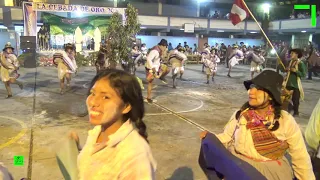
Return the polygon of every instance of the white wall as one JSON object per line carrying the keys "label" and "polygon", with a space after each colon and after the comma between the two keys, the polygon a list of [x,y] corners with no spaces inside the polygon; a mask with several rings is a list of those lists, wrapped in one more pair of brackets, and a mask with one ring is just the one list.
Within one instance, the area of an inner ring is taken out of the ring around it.
{"label": "white wall", "polygon": [[224,43],[226,45],[230,45],[238,43],[239,46],[240,42],[244,42],[244,44],[254,46],[252,45],[256,45],[256,46],[264,44],[264,42],[262,40],[258,39],[252,39],[236,38],[231,39],[229,38],[220,38],[216,37],[218,38],[211,37],[213,38],[208,38],[208,42],[210,46],[216,45],[214,44],[217,43]]}
{"label": "white wall", "polygon": [[195,43],[198,44],[198,39],[195,37],[184,37],[166,36],[149,36],[139,35],[138,34],[137,39],[141,39],[141,42],[146,44],[148,48],[151,48],[159,43],[161,39],[165,39],[169,42],[167,43],[172,43],[173,48],[174,48],[180,43],[183,45],[185,41],[192,48]]}

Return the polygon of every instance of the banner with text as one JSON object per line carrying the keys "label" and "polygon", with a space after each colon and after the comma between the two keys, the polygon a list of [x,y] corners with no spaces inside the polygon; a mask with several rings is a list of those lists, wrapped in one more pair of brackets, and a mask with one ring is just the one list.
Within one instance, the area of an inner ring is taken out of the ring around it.
{"label": "banner with text", "polygon": [[24,36],[36,36],[37,34],[37,13],[33,10],[32,6],[33,7],[32,3],[25,2],[23,5],[24,21]]}
{"label": "banner with text", "polygon": [[108,14],[112,15],[113,13],[117,12],[123,15],[124,15],[125,11],[125,8],[120,8],[100,7],[88,6],[78,5],[74,5],[58,4],[38,3],[34,3],[33,8],[36,11],[44,11],[51,12],[49,11],[56,12],[70,12],[81,13],[100,14]]}

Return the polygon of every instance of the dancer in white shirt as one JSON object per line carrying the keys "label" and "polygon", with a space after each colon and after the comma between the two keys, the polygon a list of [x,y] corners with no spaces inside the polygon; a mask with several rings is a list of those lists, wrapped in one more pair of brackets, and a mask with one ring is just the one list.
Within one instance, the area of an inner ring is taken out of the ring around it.
{"label": "dancer in white shirt", "polygon": [[254,74],[255,73],[260,73],[262,70],[262,66],[261,68],[262,64],[266,61],[265,60],[261,53],[261,49],[260,48],[256,48],[252,51],[248,51],[246,54],[247,59],[250,60],[251,60],[251,70],[250,68],[251,73],[251,77],[253,80]]}
{"label": "dancer in white shirt", "polygon": [[[153,82],[154,78],[158,78],[164,82],[166,82],[165,77],[169,72],[169,71],[167,68],[164,73],[162,69],[161,71],[161,61],[167,53],[167,49],[168,45],[167,40],[163,39],[162,39],[158,45],[152,48],[152,49],[147,56],[147,61],[145,65],[146,73],[146,78],[148,82],[147,96],[146,101],[149,103],[156,101],[151,98],[151,93],[153,86]],[[162,73],[161,74],[161,75],[158,74]]]}
{"label": "dancer in white shirt", "polygon": [[173,88],[176,88],[177,84],[176,79],[179,73],[180,75],[180,79],[181,79],[184,72],[184,64],[187,59],[187,56],[183,53],[185,52],[185,48],[181,47],[177,48],[179,49],[175,49],[171,51],[170,50],[169,56],[169,60],[172,66],[172,74],[173,84]]}
{"label": "dancer in white shirt", "polygon": [[[209,45],[206,43],[205,42],[203,49],[202,53],[201,51],[201,57],[203,63],[203,60],[204,59],[210,59],[210,45]],[[204,63],[202,66],[202,72],[204,72],[205,67]]]}
{"label": "dancer in white shirt", "polygon": [[209,59],[205,58],[202,59],[202,62],[206,68],[207,82],[208,85],[209,83],[209,79],[211,75],[212,77],[212,81],[214,81],[214,76],[216,75],[218,63],[220,62],[220,58],[216,55],[216,49],[212,49],[210,54],[210,58]]}
{"label": "dancer in white shirt", "polygon": [[80,152],[78,159],[79,180],[155,180],[156,163],[151,151],[147,138],[146,126],[143,120],[145,110],[142,92],[139,84],[135,77],[124,71],[115,69],[109,69],[102,72],[95,76],[91,83],[90,92],[86,102],[89,114],[90,123],[96,127],[89,131],[87,140],[83,148],[79,147],[79,136],[74,132],[70,134],[70,138],[74,139],[78,144]]}
{"label": "dancer in white shirt", "polygon": [[237,45],[233,45],[233,50],[229,57],[228,58],[229,68],[228,75],[226,76],[231,77],[230,75],[232,67],[240,63],[238,62],[244,59],[244,56],[243,51],[239,50]]}

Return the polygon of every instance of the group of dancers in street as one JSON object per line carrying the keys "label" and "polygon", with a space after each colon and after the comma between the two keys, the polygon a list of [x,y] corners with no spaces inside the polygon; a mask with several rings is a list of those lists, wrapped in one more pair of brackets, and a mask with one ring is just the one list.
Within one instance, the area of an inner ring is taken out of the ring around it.
{"label": "group of dancers in street", "polygon": [[[289,49],[290,61],[288,66],[280,70],[287,73],[284,79],[281,74],[271,70],[266,70],[254,77],[254,73],[261,71],[260,65],[265,61],[259,48],[244,52],[235,45],[226,57],[229,68],[229,77],[232,68],[245,58],[251,59],[251,80],[244,81],[244,86],[248,93],[247,101],[231,116],[223,132],[219,134],[215,134],[205,131],[201,133],[201,146],[199,158],[199,165],[209,179],[213,179],[217,176],[221,179],[270,179],[274,180],[287,179],[315,180],[311,159],[298,124],[288,110],[284,111],[281,106],[283,102],[281,89],[285,88],[292,92],[294,116],[299,116],[299,102],[304,95],[300,79],[306,76],[306,66],[301,62],[302,53],[301,49]],[[144,109],[142,93],[138,83],[133,76],[123,71],[112,68],[108,54],[109,50],[108,45],[102,45],[96,62],[97,74],[93,79],[89,88],[90,92],[86,102],[89,114],[90,123],[95,126],[93,130],[89,131],[88,140],[84,147],[80,147],[79,137],[75,132],[69,136],[77,145],[77,152],[80,152],[77,160],[80,179],[116,179],[120,177],[124,179],[155,179],[156,161],[152,155],[148,142],[147,127],[143,120],[145,109]],[[145,71],[148,85],[146,102],[150,103],[155,102],[151,95],[154,80],[159,79],[166,84],[166,75],[172,72],[173,88],[177,86],[176,78],[184,74],[184,65],[187,59],[184,47],[179,47],[167,53],[168,44],[167,40],[163,39],[146,54]],[[75,60],[75,47],[71,44],[66,44],[64,51],[57,51],[54,55],[54,62],[57,67],[61,95],[65,92],[65,81],[70,87],[71,75],[77,73],[78,67]],[[23,86],[18,80],[19,63],[13,52],[14,48],[10,44],[6,44],[1,55],[1,78],[5,85],[8,92],[8,98],[12,97],[10,84],[17,84],[22,90]],[[201,57],[206,72],[208,84],[211,76],[213,81],[217,70],[217,66],[221,59],[215,49],[210,49],[206,43]],[[285,156],[288,151],[291,157],[291,165]],[[105,69],[112,69],[108,71],[101,71]],[[123,155],[129,151],[129,155]],[[109,101],[104,101],[107,97]],[[137,58],[141,55],[133,57]],[[91,162],[99,162],[95,164]]]}
{"label": "group of dancers in street", "polygon": [[[146,79],[148,84],[146,101],[150,103],[154,101],[151,97],[151,92],[154,87],[153,81],[157,78],[167,85],[166,76],[170,71],[170,65],[171,69],[173,82],[172,87],[177,88],[177,81],[178,75],[181,79],[185,69],[185,65],[187,60],[186,47],[180,46],[168,52],[168,44],[167,40],[163,39],[158,43],[159,44],[148,50],[145,44],[142,44],[140,51],[138,46],[134,45],[131,51],[131,55],[134,63],[134,74],[137,66],[145,65],[146,73]],[[211,76],[212,82],[217,72],[218,64],[223,56],[227,55],[227,61],[229,68],[228,77],[230,77],[231,69],[242,60],[246,57],[252,60],[251,65],[252,78],[255,72],[260,72],[260,67],[264,60],[263,56],[261,54],[261,49],[256,48],[252,51],[248,51],[244,53],[243,49],[239,48],[237,45],[233,45],[232,49],[233,50],[224,54],[216,48],[212,48],[206,43],[201,54],[201,61],[203,65],[203,72],[206,68],[207,85]],[[74,44],[69,43],[64,45],[64,50],[58,50],[53,56],[53,62],[57,68],[60,85],[60,93],[64,94],[66,90],[65,85],[70,88],[71,75],[77,73],[78,67],[75,58],[76,53]],[[17,80],[19,76],[17,71],[19,68],[19,62],[13,52],[14,48],[8,43],[3,50],[1,57],[1,78],[4,83],[8,93],[8,98],[12,97],[12,94],[10,84],[18,84],[21,89],[23,88],[23,84]],[[106,43],[101,45],[95,64],[97,73],[105,69],[114,68],[117,66],[112,66],[108,54],[111,50],[108,41]]]}

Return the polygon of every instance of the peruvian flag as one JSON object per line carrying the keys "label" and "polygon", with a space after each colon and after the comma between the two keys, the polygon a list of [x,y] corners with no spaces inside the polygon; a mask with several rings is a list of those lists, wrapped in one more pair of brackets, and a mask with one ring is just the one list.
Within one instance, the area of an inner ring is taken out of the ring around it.
{"label": "peruvian flag", "polygon": [[249,16],[248,10],[245,5],[243,1],[244,0],[235,0],[232,7],[231,11],[230,16],[229,15],[231,21],[233,25],[237,25],[239,23]]}

